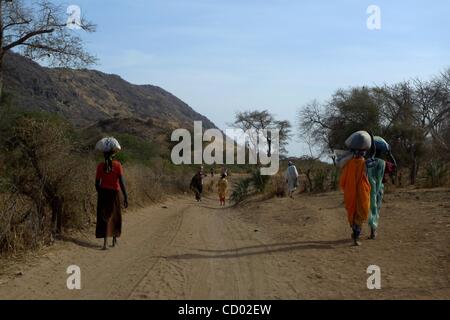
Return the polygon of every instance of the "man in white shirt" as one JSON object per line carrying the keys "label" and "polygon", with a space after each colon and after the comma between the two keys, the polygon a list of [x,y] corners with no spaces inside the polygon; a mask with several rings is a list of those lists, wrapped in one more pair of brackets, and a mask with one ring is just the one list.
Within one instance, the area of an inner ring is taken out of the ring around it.
{"label": "man in white shirt", "polygon": [[296,190],[298,186],[298,179],[299,175],[296,167],[293,163],[292,161],[289,161],[287,170],[285,175],[286,177],[286,181],[288,185],[288,193],[289,197],[293,198],[293,194]]}

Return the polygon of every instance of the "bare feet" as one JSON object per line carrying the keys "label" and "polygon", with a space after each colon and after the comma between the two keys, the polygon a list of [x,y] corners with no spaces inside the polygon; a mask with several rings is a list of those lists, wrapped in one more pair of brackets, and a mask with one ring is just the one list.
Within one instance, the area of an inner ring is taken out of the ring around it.
{"label": "bare feet", "polygon": [[354,233],[352,233],[351,235],[351,239],[352,238],[354,242],[354,246],[361,246],[362,243],[359,241],[359,237],[356,237]]}

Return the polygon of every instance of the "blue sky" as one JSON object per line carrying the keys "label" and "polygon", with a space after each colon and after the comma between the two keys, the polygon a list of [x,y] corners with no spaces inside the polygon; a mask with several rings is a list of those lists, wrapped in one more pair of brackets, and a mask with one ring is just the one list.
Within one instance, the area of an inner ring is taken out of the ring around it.
{"label": "blue sky", "polygon": [[[97,33],[84,36],[88,50],[101,60],[95,68],[105,72],[118,74],[132,83],[157,85],[171,92],[208,117],[224,130],[237,110],[254,109],[268,109],[281,119],[289,119],[296,125],[298,109],[313,99],[326,100],[337,89],[351,86],[391,83],[414,77],[428,78],[450,66],[450,2],[446,0],[421,1],[353,0],[334,1],[266,0],[135,0],[131,1],[105,0],[73,0],[56,2],[79,5],[84,16],[98,25]],[[381,30],[369,30],[365,24],[369,15],[365,12],[370,4],[381,8]],[[308,152],[301,142],[293,141],[288,149],[293,156]]]}

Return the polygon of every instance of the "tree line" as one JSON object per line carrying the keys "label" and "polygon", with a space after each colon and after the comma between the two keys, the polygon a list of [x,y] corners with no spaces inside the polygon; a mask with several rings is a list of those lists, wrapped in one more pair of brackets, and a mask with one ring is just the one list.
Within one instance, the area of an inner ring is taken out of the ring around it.
{"label": "tree line", "polygon": [[413,79],[394,84],[370,87],[358,87],[337,90],[328,101],[320,102],[316,100],[309,103],[299,110],[297,122],[300,136],[311,145],[318,156],[331,155],[331,159],[335,161],[334,150],[345,149],[344,143],[346,138],[353,132],[360,130],[368,130],[383,137],[390,143],[397,160],[400,169],[405,168],[409,169],[409,178],[411,185],[416,183],[419,170],[426,164],[428,168],[445,166],[450,160],[450,68],[429,80]]}

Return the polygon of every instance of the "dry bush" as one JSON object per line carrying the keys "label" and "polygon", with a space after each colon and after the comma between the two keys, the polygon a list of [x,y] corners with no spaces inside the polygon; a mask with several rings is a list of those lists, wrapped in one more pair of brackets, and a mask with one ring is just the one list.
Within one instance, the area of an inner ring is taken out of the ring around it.
{"label": "dry bush", "polygon": [[207,192],[211,193],[215,191],[214,187],[215,185],[214,179],[213,181],[212,179],[207,183],[206,190]]}
{"label": "dry bush", "polygon": [[33,203],[13,190],[9,192],[0,194],[0,254],[13,253],[24,250],[25,248],[36,247],[39,242],[39,232],[34,232],[33,225],[28,221],[35,221],[35,216],[33,220],[35,213]]}
{"label": "dry bush", "polygon": [[[93,183],[87,173],[92,169],[92,164],[82,158],[74,143],[69,139],[70,129],[67,124],[59,120],[51,119],[36,119],[29,117],[19,118],[14,128],[14,137],[10,141],[9,145],[12,149],[12,161],[9,165],[13,183],[21,194],[28,196],[36,204],[37,212],[41,213],[41,219],[47,218],[44,213],[48,207],[51,212],[51,226],[57,233],[61,233],[63,225],[67,227],[72,227],[71,223],[78,227],[85,223],[88,212],[92,209],[89,197],[93,190]],[[88,201],[89,205],[84,202]]]}
{"label": "dry bush", "polygon": [[[70,137],[71,132],[69,126],[64,122],[54,118],[46,117],[19,116],[15,118],[9,132],[2,132],[2,146],[7,152],[8,157],[2,157],[2,166],[7,174],[3,179],[9,187],[2,189],[2,201],[0,208],[2,215],[1,227],[2,251],[10,251],[20,247],[27,248],[32,248],[51,241],[55,233],[60,234],[64,228],[81,228],[90,222],[95,211],[95,192],[93,180],[89,173],[96,170],[94,163],[83,158]],[[4,200],[11,196],[13,200]],[[12,202],[18,204],[11,207]]]}
{"label": "dry bush", "polygon": [[85,227],[95,221],[96,211],[96,203],[97,199],[94,181],[96,166],[95,162],[90,159],[84,159],[80,157],[77,157],[76,165],[72,169],[71,176],[70,174],[71,183],[62,185],[61,190],[64,199],[63,208],[63,226],[66,228],[80,229]]}
{"label": "dry bush", "polygon": [[194,173],[193,171],[178,170],[174,171],[170,170],[164,171],[164,178],[162,182],[163,188],[167,193],[183,193],[190,192],[190,183]]}
{"label": "dry bush", "polygon": [[274,197],[285,197],[286,195],[286,183],[285,178],[282,174],[279,174],[272,176],[269,185],[268,190],[267,192],[269,196]]}
{"label": "dry bush", "polygon": [[165,192],[164,192],[162,184],[162,175],[153,169],[142,165],[136,165],[132,166],[125,166],[124,171],[125,181],[129,198],[130,206],[144,206],[152,202],[159,202],[163,197]]}
{"label": "dry bush", "polygon": [[[62,120],[49,115],[39,114],[13,114],[6,121],[4,116],[0,117],[0,191],[0,254],[16,252],[34,248],[52,241],[55,233],[59,234],[68,229],[81,229],[89,226],[96,220],[96,209],[97,195],[94,182],[96,167],[95,155],[89,151],[93,146],[87,146],[69,124]],[[138,144],[135,151],[128,153],[129,161],[124,163],[125,179],[129,195],[130,206],[141,206],[160,201],[167,194],[185,192],[189,191],[189,186],[193,173],[190,169],[175,166],[157,155],[148,161],[132,158],[142,145]]]}

